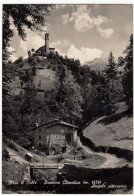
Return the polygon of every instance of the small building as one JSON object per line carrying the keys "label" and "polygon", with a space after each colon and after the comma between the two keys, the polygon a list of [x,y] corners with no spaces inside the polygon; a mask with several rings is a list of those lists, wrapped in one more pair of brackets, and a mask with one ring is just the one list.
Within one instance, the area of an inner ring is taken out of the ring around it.
{"label": "small building", "polygon": [[34,129],[34,146],[37,150],[41,150],[46,151],[46,154],[57,154],[61,153],[65,151],[67,147],[72,146],[74,141],[74,136],[77,130],[77,126],[75,126],[73,125],[57,119],[54,120],[49,122],[35,128]]}
{"label": "small building", "polygon": [[33,158],[33,155],[30,153],[26,153],[25,158],[27,161],[31,162]]}
{"label": "small building", "polygon": [[5,148],[2,153],[2,159],[9,160],[10,160],[10,154],[9,153]]}

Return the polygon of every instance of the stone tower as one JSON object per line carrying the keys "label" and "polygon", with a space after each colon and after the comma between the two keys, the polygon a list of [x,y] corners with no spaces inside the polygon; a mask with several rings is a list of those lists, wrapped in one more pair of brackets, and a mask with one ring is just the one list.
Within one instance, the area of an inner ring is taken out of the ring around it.
{"label": "stone tower", "polygon": [[45,51],[47,55],[49,52],[49,33],[46,33],[45,36],[45,50],[47,51]]}

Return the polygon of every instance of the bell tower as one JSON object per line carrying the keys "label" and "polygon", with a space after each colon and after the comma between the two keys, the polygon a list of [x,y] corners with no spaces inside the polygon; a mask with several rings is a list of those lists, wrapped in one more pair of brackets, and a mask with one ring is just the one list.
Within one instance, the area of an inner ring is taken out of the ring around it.
{"label": "bell tower", "polygon": [[46,33],[45,36],[45,51],[47,55],[49,52],[49,33]]}

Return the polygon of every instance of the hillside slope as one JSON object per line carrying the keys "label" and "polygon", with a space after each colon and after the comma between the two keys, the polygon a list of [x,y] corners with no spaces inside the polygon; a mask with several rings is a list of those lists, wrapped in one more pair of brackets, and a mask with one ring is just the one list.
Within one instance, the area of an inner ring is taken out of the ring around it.
{"label": "hillside slope", "polygon": [[[57,80],[56,76],[56,72],[50,69],[44,68],[42,69],[36,69],[36,76],[33,76],[33,84],[35,87],[35,89],[38,89],[42,91],[46,90],[50,90],[55,88],[55,83]],[[19,94],[21,90],[24,90],[21,87],[21,81],[19,76],[16,76],[10,85],[11,88],[13,93],[17,95],[18,94]]]}
{"label": "hillside slope", "polygon": [[98,119],[94,121],[88,126],[83,130],[83,136],[90,139],[96,146],[100,146],[115,147],[122,149],[133,151],[133,118],[130,116],[129,116],[123,112],[124,113],[117,113],[113,115],[109,116],[105,116]]}

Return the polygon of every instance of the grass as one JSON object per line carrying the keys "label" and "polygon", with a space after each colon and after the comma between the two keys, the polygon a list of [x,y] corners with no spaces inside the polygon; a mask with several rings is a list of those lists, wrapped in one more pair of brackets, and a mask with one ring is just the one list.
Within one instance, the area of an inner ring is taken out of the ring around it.
{"label": "grass", "polygon": [[118,115],[114,115],[107,117],[102,117],[94,121],[88,126],[83,130],[83,134],[85,137],[90,139],[96,146],[102,146],[117,147],[122,149],[131,150],[132,152],[133,146],[133,119],[131,116],[116,114]]}
{"label": "grass", "polygon": [[59,163],[64,163],[69,162],[71,164],[76,164],[78,166],[82,166],[91,168],[95,169],[93,168],[99,168],[106,160],[106,158],[100,155],[96,154],[90,154],[88,153],[83,149],[79,147],[75,149],[75,161],[74,158],[74,151],[73,147],[68,153],[65,153],[60,155],[54,156],[50,158],[53,162],[57,163],[57,160],[59,160],[58,164]]}
{"label": "grass", "polygon": [[53,70],[47,69],[37,69],[36,72],[36,76],[34,76],[34,84],[36,89],[39,88],[39,83],[41,84],[40,87],[41,90],[50,90],[54,88],[55,87],[55,83],[56,79],[55,72]]}
{"label": "grass", "polygon": [[[54,89],[55,87],[55,83],[57,79],[55,74],[55,70],[54,72],[53,70],[44,68],[45,69],[36,69],[36,76],[33,76],[33,83],[35,87],[35,89],[41,90],[41,91]],[[15,77],[11,84],[10,85],[11,88],[13,93],[16,95],[20,93],[20,91],[24,89],[21,89],[20,81],[20,80],[19,76],[15,76]],[[40,88],[39,86],[40,84]]]}
{"label": "grass", "polygon": [[[77,161],[83,162],[83,166],[86,166],[92,168],[96,168],[102,165],[106,160],[106,158],[100,155],[94,154],[90,154],[85,151],[85,150],[80,147],[76,147],[75,150],[75,160]],[[67,161],[64,159],[67,159],[74,160],[74,148],[72,147],[70,147],[69,151],[65,153],[53,156],[47,156],[47,163],[52,164],[59,163],[63,163],[63,164]],[[11,140],[12,139],[7,138],[9,139],[5,139],[5,143],[8,148],[12,147],[11,148],[12,152],[14,149],[14,154],[18,154],[20,157],[20,159],[25,158],[25,154],[30,151],[27,150],[23,148]],[[31,152],[33,155],[33,161],[31,162],[42,163],[44,158],[44,162],[46,163],[46,156],[43,157],[44,154],[40,152],[38,154],[38,151],[36,152],[31,151]],[[79,162],[78,164],[80,165]],[[9,150],[10,152],[10,149]],[[17,160],[17,157],[16,158]],[[73,163],[74,165],[74,162]]]}
{"label": "grass", "polygon": [[10,185],[8,184],[12,181],[20,183],[23,181],[24,174],[27,170],[26,166],[25,164],[21,164],[21,165],[14,162],[16,161],[12,160],[7,161],[3,160],[2,169],[2,182],[6,185]]}
{"label": "grass", "polygon": [[128,110],[124,111],[122,113],[116,114],[111,115],[103,118],[98,121],[97,123],[101,123],[105,125],[109,125],[110,124],[118,121],[122,118],[126,116],[126,117],[130,117],[133,115],[131,114],[130,114]]}

